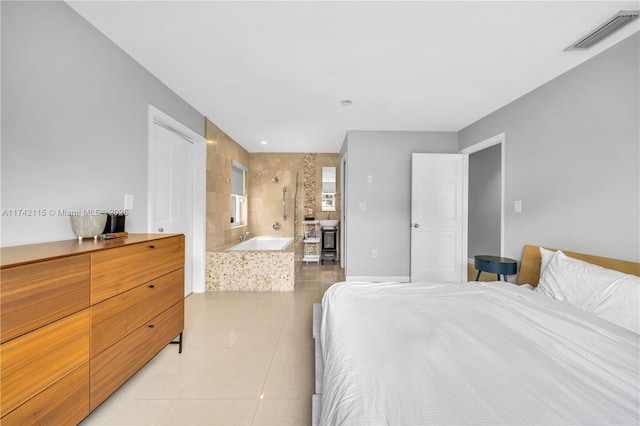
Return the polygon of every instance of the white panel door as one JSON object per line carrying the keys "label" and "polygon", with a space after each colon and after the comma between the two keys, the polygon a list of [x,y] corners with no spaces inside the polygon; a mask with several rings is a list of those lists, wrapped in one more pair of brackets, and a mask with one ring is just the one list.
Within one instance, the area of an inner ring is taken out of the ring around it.
{"label": "white panel door", "polygon": [[412,154],[411,248],[411,282],[460,282],[467,281],[467,234],[467,180],[468,156],[460,154]]}
{"label": "white panel door", "polygon": [[153,138],[150,148],[150,164],[152,213],[152,232],[185,234],[185,296],[192,292],[192,265],[188,259],[192,259],[192,239],[193,173],[192,169],[193,159],[193,144],[174,132],[154,123],[153,128]]}

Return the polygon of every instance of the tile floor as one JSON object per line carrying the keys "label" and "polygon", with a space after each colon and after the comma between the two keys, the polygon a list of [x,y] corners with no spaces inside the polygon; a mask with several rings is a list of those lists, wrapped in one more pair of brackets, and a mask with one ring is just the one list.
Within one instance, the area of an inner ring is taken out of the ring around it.
{"label": "tile floor", "polygon": [[332,264],[306,264],[297,278],[294,293],[230,292],[210,292],[187,296],[185,307],[185,332],[183,353],[179,355],[177,345],[169,345],[80,424],[85,425],[308,425],[311,421],[311,398],[314,388],[314,357],[312,333],[312,304],[320,301],[325,290],[334,283],[344,280],[343,270]]}

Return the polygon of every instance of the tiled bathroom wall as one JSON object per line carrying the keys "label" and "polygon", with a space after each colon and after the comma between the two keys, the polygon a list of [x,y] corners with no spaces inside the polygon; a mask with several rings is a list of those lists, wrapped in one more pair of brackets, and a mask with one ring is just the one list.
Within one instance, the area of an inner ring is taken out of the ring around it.
{"label": "tiled bathroom wall", "polygon": [[[209,120],[205,119],[207,147],[207,184],[206,241],[207,251],[238,242],[243,233],[249,231],[256,236],[266,236],[270,235],[291,237],[302,235],[302,221],[308,209],[312,209],[316,218],[326,218],[326,212],[321,212],[322,166],[332,166],[337,168],[337,190],[339,190],[339,153],[250,153]],[[230,224],[231,168],[231,160],[236,160],[250,169],[246,175],[246,211],[247,226],[231,228]],[[298,190],[297,217],[298,221],[298,228],[295,234],[295,204],[296,186]],[[337,212],[331,212],[331,218],[340,218],[339,206],[339,193],[337,193],[336,203]],[[273,226],[276,222],[280,224],[280,229],[276,230]]]}
{"label": "tiled bathroom wall", "polygon": [[[296,174],[298,178],[298,199],[297,208],[298,228],[295,236],[302,235],[302,227],[301,223],[307,210],[311,208],[317,218],[326,218],[326,213],[321,212],[322,166],[335,166],[337,170],[339,183],[339,155],[331,153],[250,153],[248,195],[249,193],[249,230],[256,235],[294,236],[294,218],[296,183]],[[283,190],[286,186],[286,220],[283,216]],[[331,212],[331,218],[339,218],[339,203],[336,212]],[[276,221],[282,226],[278,231],[272,227]]]}
{"label": "tiled bathroom wall", "polygon": [[[261,236],[272,235],[294,237],[295,203],[296,187],[299,192],[298,217],[302,210],[301,206],[303,154],[291,153],[251,153],[248,173],[249,215],[249,227],[252,233]],[[277,221],[281,226],[279,230],[275,230],[273,226]],[[298,176],[298,187],[295,181]]]}
{"label": "tiled bathroom wall", "polygon": [[249,168],[249,153],[208,119],[205,119],[205,135],[207,143],[206,210],[206,243],[207,251],[239,240],[240,236],[246,231],[247,227],[238,227],[232,229],[230,225],[231,189],[230,181],[231,177],[231,159],[235,160]]}

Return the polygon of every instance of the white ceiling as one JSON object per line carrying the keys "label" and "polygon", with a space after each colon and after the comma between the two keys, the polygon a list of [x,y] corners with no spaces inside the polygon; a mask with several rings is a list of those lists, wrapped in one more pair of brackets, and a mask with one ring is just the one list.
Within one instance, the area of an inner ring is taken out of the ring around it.
{"label": "white ceiling", "polygon": [[[338,152],[348,130],[390,130],[457,131],[588,59],[640,29],[638,21],[586,52],[563,52],[565,48],[621,10],[640,10],[640,1],[536,1],[458,2],[412,1],[406,2],[320,1],[228,1],[68,1],[72,7],[164,83],[250,152]],[[350,107],[341,106],[343,98],[354,101]]]}

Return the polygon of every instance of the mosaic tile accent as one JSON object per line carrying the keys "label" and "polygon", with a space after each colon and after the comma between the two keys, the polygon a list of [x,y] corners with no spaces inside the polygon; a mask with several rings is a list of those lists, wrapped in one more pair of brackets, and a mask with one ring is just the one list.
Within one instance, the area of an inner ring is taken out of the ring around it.
{"label": "mosaic tile accent", "polygon": [[293,291],[295,286],[295,272],[302,264],[295,260],[302,257],[298,255],[299,247],[303,245],[299,241],[283,251],[226,251],[227,245],[216,251],[207,251],[206,256],[206,291],[263,291],[280,292]]}
{"label": "mosaic tile accent", "polygon": [[304,157],[304,172],[303,185],[304,199],[303,203],[304,209],[304,217],[315,215],[315,210],[317,202],[317,195],[315,191],[316,173],[316,153],[307,153]]}

